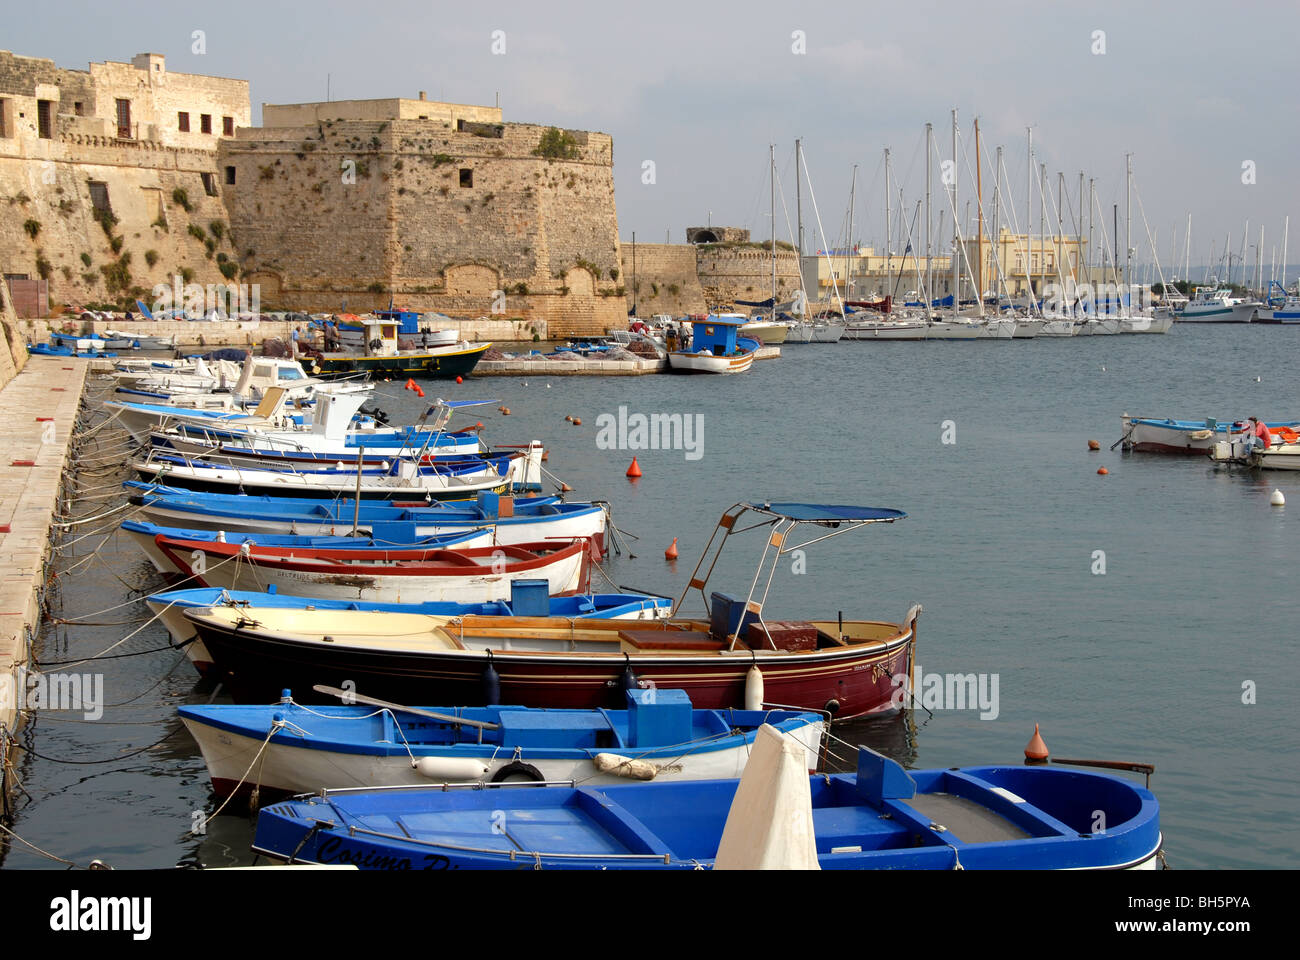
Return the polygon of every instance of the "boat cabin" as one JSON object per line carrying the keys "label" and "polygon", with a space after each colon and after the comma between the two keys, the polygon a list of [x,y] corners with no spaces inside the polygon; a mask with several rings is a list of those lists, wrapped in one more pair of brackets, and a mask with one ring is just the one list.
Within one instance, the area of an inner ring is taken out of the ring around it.
{"label": "boat cabin", "polygon": [[398,340],[399,324],[389,321],[367,320],[363,322],[364,332],[364,348],[367,356],[379,356],[383,357],[396,356],[398,352]]}
{"label": "boat cabin", "polygon": [[272,387],[288,388],[295,397],[310,389],[309,379],[298,360],[250,356],[244,361],[238,382],[234,388],[233,393],[243,396],[261,397]]}
{"label": "boat cabin", "polygon": [[701,319],[693,317],[693,328],[690,352],[697,353],[703,351],[711,353],[716,356],[732,356],[739,352],[737,340],[739,327],[748,320],[738,315],[711,315]]}
{"label": "boat cabin", "polygon": [[388,324],[396,324],[398,334],[414,335],[420,332],[419,324],[420,316],[418,312],[409,310],[405,308],[395,308],[384,310],[375,310],[372,315],[379,321]]}

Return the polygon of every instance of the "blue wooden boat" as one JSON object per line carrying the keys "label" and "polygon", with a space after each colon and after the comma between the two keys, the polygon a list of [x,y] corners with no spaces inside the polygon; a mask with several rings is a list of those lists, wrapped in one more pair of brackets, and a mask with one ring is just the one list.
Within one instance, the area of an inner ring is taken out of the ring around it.
{"label": "blue wooden boat", "polygon": [[[553,786],[540,791],[512,787],[472,790],[416,788],[332,790],[267,807],[259,814],[253,850],[287,862],[350,863],[365,869],[694,869],[712,867],[739,781],[715,780],[606,786]],[[812,823],[818,864],[824,869],[1104,869],[1154,867],[1162,845],[1157,800],[1149,790],[1117,777],[1050,766],[982,766],[906,772],[895,762],[863,746],[856,773],[810,777]],[[1104,829],[1098,829],[1098,811],[1105,813]]]}
{"label": "blue wooden boat", "polygon": [[358,530],[394,543],[488,526],[495,531],[498,544],[511,544],[558,538],[587,537],[603,552],[606,515],[603,505],[587,502],[561,502],[555,497],[518,498],[511,501],[484,493],[474,501],[400,502],[362,501],[358,512],[352,499],[321,499],[200,493],[179,488],[129,481],[123,485],[131,494],[130,501],[154,522],[183,528],[294,534],[333,535],[352,532],[355,518]]}
{"label": "blue wooden boat", "polygon": [[189,659],[202,675],[212,666],[212,658],[185,615],[185,611],[225,606],[246,610],[252,619],[256,619],[257,612],[270,609],[372,611],[450,617],[477,616],[514,617],[558,617],[588,620],[662,620],[672,615],[673,601],[669,598],[636,593],[590,594],[549,597],[545,581],[518,580],[511,582],[511,598],[480,603],[428,602],[408,603],[300,597],[278,592],[273,585],[265,592],[230,590],[218,588],[196,588],[164,592],[145,598],[149,607],[168,630],[176,644],[184,645]]}
{"label": "blue wooden boat", "polygon": [[[625,710],[533,709],[517,706],[461,707],[402,707],[362,697],[359,705],[302,707],[286,691],[274,705],[196,705],[179,707],[179,715],[202,750],[217,795],[247,794],[255,784],[263,802],[330,787],[578,781],[593,785],[638,781],[666,782],[737,778],[743,771],[758,728],[765,723],[796,738],[803,747],[805,769],[817,768],[823,725],[820,714],[782,710],[696,710],[681,690],[627,690]],[[260,753],[255,775],[247,777]]]}

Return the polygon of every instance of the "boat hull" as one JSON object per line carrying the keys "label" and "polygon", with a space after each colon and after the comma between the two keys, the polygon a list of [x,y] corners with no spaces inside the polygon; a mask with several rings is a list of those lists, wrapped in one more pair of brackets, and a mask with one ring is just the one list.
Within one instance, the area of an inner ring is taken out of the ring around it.
{"label": "boat hull", "polygon": [[736,356],[718,356],[701,352],[697,353],[672,352],[668,354],[670,367],[673,372],[691,374],[697,373],[718,374],[728,374],[741,373],[749,370],[753,363],[755,354],[750,350]]}
{"label": "boat hull", "polygon": [[[870,631],[881,640],[799,652],[763,650],[646,650],[618,641],[618,634],[627,627],[616,622],[573,622],[528,618],[463,618],[461,625],[447,629],[483,648],[438,649],[438,643],[413,640],[387,646],[376,643],[325,642],[318,636],[254,630],[189,613],[198,635],[213,657],[217,674],[246,703],[275,700],[284,687],[306,692],[319,683],[337,687],[350,680],[360,692],[396,702],[440,701],[478,706],[484,702],[483,675],[489,662],[498,675],[500,701],[540,707],[605,708],[621,705],[625,669],[630,668],[641,685],[684,689],[697,709],[743,708],[751,666],[761,670],[765,703],[795,709],[824,710],[834,700],[840,718],[894,710],[898,687],[892,679],[910,671],[914,629],[874,621],[844,622],[845,632]],[[593,637],[610,653],[570,649],[570,637]],[[524,650],[527,634],[546,638]],[[835,631],[838,625],[827,622],[821,629]]]}
{"label": "boat hull", "polygon": [[368,372],[376,375],[418,377],[424,379],[451,379],[469,376],[485,352],[491,347],[491,343],[480,343],[466,349],[452,349],[402,352],[394,356],[373,356],[325,354],[319,362],[320,371],[325,374]]}

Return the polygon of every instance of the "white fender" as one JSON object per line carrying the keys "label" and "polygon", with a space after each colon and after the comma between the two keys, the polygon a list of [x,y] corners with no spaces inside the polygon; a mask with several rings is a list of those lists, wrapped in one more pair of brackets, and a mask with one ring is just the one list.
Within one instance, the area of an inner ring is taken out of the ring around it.
{"label": "white fender", "polygon": [[432,756],[418,758],[414,768],[421,775],[434,781],[473,781],[482,779],[486,774],[489,767],[478,759]]}
{"label": "white fender", "polygon": [[654,764],[647,761],[634,759],[611,753],[600,753],[593,757],[593,763],[598,771],[636,780],[652,780],[657,775],[658,769]]}
{"label": "white fender", "polygon": [[763,710],[764,690],[764,681],[760,668],[755,664],[750,667],[747,673],[745,685],[745,710]]}

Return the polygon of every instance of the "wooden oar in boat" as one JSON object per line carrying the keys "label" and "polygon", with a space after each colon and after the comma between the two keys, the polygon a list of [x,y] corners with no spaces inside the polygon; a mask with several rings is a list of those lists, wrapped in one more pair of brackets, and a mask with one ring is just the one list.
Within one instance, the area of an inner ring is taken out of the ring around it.
{"label": "wooden oar in boat", "polygon": [[348,691],[324,685],[314,685],[313,691],[340,698],[346,702],[350,700],[367,705],[380,707],[450,723],[491,730],[499,729],[499,724],[459,717],[402,705],[362,695],[353,691]]}

